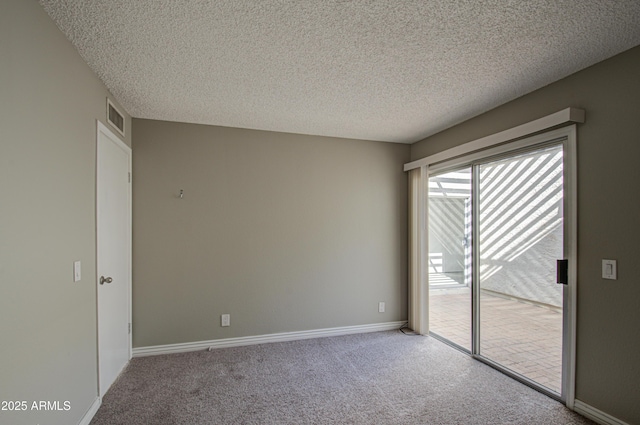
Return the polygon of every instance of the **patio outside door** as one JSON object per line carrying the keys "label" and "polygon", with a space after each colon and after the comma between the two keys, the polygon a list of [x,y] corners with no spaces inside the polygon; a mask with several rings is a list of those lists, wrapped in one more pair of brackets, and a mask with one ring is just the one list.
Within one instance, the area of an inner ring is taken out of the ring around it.
{"label": "patio outside door", "polygon": [[477,227],[479,239],[477,261],[479,269],[478,291],[479,303],[479,347],[478,354],[556,393],[561,394],[562,373],[563,285],[556,284],[556,261],[563,258],[563,165],[562,144],[476,165],[478,188],[478,212]]}
{"label": "patio outside door", "polygon": [[472,192],[472,167],[464,168],[445,172],[429,178],[428,243],[429,248],[428,261],[429,296],[430,302],[429,316],[430,331],[463,349],[468,352],[472,352],[472,301],[471,297],[472,281],[472,224],[471,220]]}
{"label": "patio outside door", "polygon": [[564,298],[565,285],[556,284],[556,260],[564,258],[564,169],[563,140],[472,159],[467,164],[430,172],[428,202],[429,326],[431,334],[468,352],[475,357],[540,390],[559,399],[564,399],[563,378],[564,352],[563,348]]}

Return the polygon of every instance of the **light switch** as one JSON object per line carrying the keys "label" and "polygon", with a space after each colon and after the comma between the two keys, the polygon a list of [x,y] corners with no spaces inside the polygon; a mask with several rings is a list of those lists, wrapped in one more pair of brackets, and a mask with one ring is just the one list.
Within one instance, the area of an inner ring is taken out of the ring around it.
{"label": "light switch", "polygon": [[73,268],[74,272],[74,282],[77,282],[81,280],[81,261],[75,261],[74,264]]}
{"label": "light switch", "polygon": [[613,280],[617,280],[617,261],[613,260],[603,259],[602,262],[602,278],[607,279]]}

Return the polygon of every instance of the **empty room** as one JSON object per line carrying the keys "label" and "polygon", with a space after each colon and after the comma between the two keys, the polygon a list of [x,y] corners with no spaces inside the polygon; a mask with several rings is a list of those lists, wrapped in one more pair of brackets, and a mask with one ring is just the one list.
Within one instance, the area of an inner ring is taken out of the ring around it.
{"label": "empty room", "polygon": [[640,245],[640,4],[637,0],[533,1],[342,1],[2,0],[0,10],[0,425],[181,424],[640,424]]}

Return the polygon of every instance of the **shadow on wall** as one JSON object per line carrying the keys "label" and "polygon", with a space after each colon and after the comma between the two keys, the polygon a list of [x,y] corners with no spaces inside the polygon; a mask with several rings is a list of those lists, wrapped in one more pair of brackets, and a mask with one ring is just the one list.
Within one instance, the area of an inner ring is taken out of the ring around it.
{"label": "shadow on wall", "polygon": [[[554,282],[556,259],[562,258],[563,188],[562,148],[558,146],[478,165],[480,281],[482,289],[558,307],[562,306],[562,288]],[[472,172],[470,168],[440,174],[429,178],[429,262],[430,284],[434,286],[468,286],[471,281],[471,204]]]}

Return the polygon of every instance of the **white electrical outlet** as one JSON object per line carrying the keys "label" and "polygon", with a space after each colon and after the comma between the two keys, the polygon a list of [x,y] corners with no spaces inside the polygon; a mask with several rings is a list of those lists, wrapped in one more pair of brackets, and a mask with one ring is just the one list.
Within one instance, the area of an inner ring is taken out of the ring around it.
{"label": "white electrical outlet", "polygon": [[385,311],[385,302],[379,302],[379,304],[378,309],[379,313],[384,313]]}
{"label": "white electrical outlet", "polygon": [[226,327],[230,326],[230,314],[222,314],[221,317],[221,325],[222,327]]}

